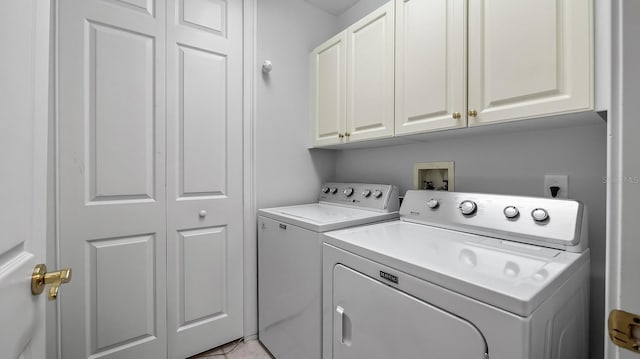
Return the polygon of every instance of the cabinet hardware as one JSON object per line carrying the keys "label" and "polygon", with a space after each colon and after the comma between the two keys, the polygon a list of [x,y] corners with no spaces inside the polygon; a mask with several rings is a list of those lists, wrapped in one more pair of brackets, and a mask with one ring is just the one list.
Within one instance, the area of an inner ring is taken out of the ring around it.
{"label": "cabinet hardware", "polygon": [[460,119],[461,117],[461,113],[459,112],[453,112],[452,115],[453,118],[456,119]]}
{"label": "cabinet hardware", "polygon": [[477,117],[478,115],[477,111],[474,109],[470,110],[469,109],[468,113],[470,117]]}

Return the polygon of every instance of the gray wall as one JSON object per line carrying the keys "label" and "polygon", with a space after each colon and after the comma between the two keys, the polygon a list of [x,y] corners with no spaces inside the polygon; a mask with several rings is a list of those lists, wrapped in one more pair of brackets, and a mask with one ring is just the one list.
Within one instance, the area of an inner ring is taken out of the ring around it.
{"label": "gray wall", "polygon": [[[257,63],[255,123],[256,143],[256,188],[258,208],[315,201],[317,189],[322,181],[333,179],[335,175],[334,153],[327,151],[308,151],[311,130],[309,118],[310,96],[309,53],[318,45],[330,37],[335,31],[337,18],[301,0],[259,0],[257,12]],[[261,74],[260,67],[265,59],[273,62],[273,71],[268,75]]]}
{"label": "gray wall", "polygon": [[605,219],[606,185],[602,180],[606,175],[606,126],[604,122],[594,124],[590,121],[591,125],[576,126],[564,128],[553,128],[494,134],[467,135],[460,137],[397,146],[368,149],[344,150],[339,153],[336,160],[336,179],[340,181],[392,183],[399,186],[402,193],[413,187],[413,163],[426,162],[455,161],[455,190],[459,192],[476,192],[539,196],[543,195],[544,174],[569,174],[569,197],[585,203],[589,211],[589,236],[591,252],[591,271],[590,350],[592,359],[603,358],[605,247]]}
{"label": "gray wall", "polygon": [[[310,141],[310,122],[308,118],[310,99],[309,54],[313,48],[331,36],[336,27],[336,17],[318,9],[301,0],[258,0],[257,7],[255,70],[254,145],[255,156],[253,165],[255,179],[255,199],[257,208],[263,208],[298,203],[317,201],[315,194],[322,181],[331,180],[335,177],[335,152],[306,150]],[[257,332],[257,236],[255,232],[247,235],[245,246],[245,336],[253,337]],[[268,76],[261,73],[261,64],[267,59],[273,62],[273,70]],[[257,223],[254,215],[246,221]],[[255,231],[254,225],[247,228]]]}

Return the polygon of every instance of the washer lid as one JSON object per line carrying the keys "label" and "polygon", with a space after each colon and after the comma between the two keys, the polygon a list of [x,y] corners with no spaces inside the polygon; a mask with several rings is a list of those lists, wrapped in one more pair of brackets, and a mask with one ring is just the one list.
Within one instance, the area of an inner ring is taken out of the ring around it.
{"label": "washer lid", "polygon": [[394,221],[331,232],[324,235],[324,242],[358,255],[389,266],[443,287],[521,316],[528,316],[566,280],[581,264],[589,260],[589,252],[577,253],[518,243],[401,221]]}
{"label": "washer lid", "polygon": [[301,205],[271,208],[258,210],[258,214],[275,220],[281,221],[307,229],[318,232],[323,232],[333,230],[380,221],[398,218],[398,212],[385,213],[327,204],[319,203]]}

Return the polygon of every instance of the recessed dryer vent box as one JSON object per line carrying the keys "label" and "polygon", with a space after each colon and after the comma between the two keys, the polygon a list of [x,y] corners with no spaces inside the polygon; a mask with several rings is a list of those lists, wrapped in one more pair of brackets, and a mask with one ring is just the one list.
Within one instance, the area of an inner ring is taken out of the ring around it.
{"label": "recessed dryer vent box", "polygon": [[417,189],[442,190],[447,191],[454,191],[454,161],[449,162],[440,162],[418,163],[414,164],[414,188]]}

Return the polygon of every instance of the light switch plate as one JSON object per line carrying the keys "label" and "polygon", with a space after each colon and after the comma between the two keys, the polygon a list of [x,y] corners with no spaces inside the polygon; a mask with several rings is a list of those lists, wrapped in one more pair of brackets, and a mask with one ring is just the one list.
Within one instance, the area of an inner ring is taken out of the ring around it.
{"label": "light switch plate", "polygon": [[544,180],[544,187],[543,189],[544,197],[553,198],[550,187],[555,186],[560,187],[557,196],[554,198],[568,198],[569,191],[568,182],[568,175],[545,175]]}

